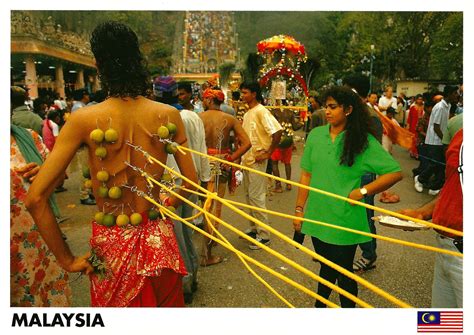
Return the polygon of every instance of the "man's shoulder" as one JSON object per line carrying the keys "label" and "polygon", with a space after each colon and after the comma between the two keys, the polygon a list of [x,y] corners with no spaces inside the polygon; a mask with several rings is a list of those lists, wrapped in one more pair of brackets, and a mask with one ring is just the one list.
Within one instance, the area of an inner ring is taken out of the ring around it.
{"label": "man's shoulder", "polygon": [[270,112],[266,107],[259,103],[258,105],[257,103],[257,105],[253,107],[248,110],[250,112],[256,112],[258,113],[267,112],[271,113]]}

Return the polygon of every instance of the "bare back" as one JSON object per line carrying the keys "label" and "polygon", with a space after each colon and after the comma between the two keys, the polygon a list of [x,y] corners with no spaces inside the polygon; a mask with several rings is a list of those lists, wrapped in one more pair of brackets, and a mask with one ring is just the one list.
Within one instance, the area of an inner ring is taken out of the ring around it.
{"label": "bare back", "polygon": [[[89,166],[94,194],[100,211],[106,206],[106,211],[110,211],[117,207],[115,214],[121,214],[123,205],[123,213],[142,212],[152,207],[151,203],[135,194],[128,187],[136,186],[138,190],[148,193],[150,191],[154,199],[158,199],[159,189],[156,185],[152,190],[148,190],[146,180],[138,172],[127,166],[125,162],[142,169],[159,181],[164,169],[157,164],[150,164],[142,153],[127,145],[127,141],[142,148],[151,155],[162,162],[166,162],[167,156],[164,143],[160,142],[156,135],[158,127],[172,121],[178,128],[173,140],[179,144],[186,143],[183,123],[178,111],[170,106],[155,102],[142,97],[134,99],[111,98],[99,104],[83,108],[73,113],[60,133],[54,149],[40,172],[44,176],[40,179],[46,182],[55,175],[54,170],[59,169],[65,169],[81,144],[85,144],[88,149]],[[112,143],[103,142],[98,144],[90,138],[90,132],[98,128],[104,132],[111,127],[117,131],[118,137],[116,141]],[[115,200],[108,197],[102,198],[98,193],[98,188],[105,185],[109,189],[115,186],[121,187],[122,196]],[[186,155],[175,154],[178,165],[183,165],[182,173],[189,176],[193,174],[186,165],[193,166]],[[103,170],[109,173],[109,179],[105,182],[100,182],[97,178],[97,172]],[[95,152],[98,147],[105,147],[107,154],[103,160],[97,157]]]}
{"label": "bare back", "polygon": [[236,119],[232,116],[228,114],[218,110],[209,110],[199,114],[199,115],[203,121],[206,135],[206,146],[209,148],[217,148],[226,149],[230,147],[230,134],[231,130],[234,130]]}

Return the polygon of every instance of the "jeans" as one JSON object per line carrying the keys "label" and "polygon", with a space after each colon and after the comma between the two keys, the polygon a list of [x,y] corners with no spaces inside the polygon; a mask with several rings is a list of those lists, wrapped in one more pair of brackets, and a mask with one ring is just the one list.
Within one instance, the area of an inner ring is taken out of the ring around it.
{"label": "jeans", "polygon": [[[316,253],[337,264],[349,271],[353,273],[353,262],[357,245],[337,245],[326,243],[313,236],[312,239],[313,245]],[[343,275],[338,271],[322,263],[319,275],[323,278],[334,284],[337,282],[339,287],[356,296],[358,293],[358,287],[357,282]],[[320,282],[318,285],[317,293],[324,298],[328,299],[332,291],[333,290]],[[354,308],[356,303],[340,294],[340,299],[341,307],[346,308]],[[322,308],[326,307],[326,304],[318,300],[317,300],[314,307]]]}
{"label": "jeans", "polygon": [[413,172],[415,176],[420,174],[421,172],[425,170],[428,165],[429,160],[427,160],[427,151],[426,144],[422,143],[417,146],[418,153],[419,155],[418,160],[419,158],[419,166],[413,170]]}
{"label": "jeans", "polygon": [[[197,275],[199,264],[198,255],[192,240],[192,236],[193,230],[180,221],[173,220],[174,226],[174,230],[181,255],[184,260],[187,273],[182,279],[183,285],[183,293],[192,293],[192,288],[197,282]],[[184,203],[178,208],[177,212],[180,217],[185,218],[192,216],[193,208],[189,205]],[[197,195],[190,195],[189,200],[196,204],[197,201]]]}
{"label": "jeans", "polygon": [[[425,144],[426,148],[426,156],[429,157],[427,167],[419,174],[418,181],[424,185],[422,186],[428,187],[433,190],[439,190],[443,186],[445,177],[445,156],[444,149],[443,145],[433,145]],[[433,181],[430,182],[431,177],[433,177]]]}
{"label": "jeans", "polygon": [[[432,308],[463,308],[463,258],[445,254],[437,253],[436,257],[432,290]],[[444,237],[441,235],[437,234],[436,238],[438,247],[444,249],[459,252],[453,243],[453,239]]]}
{"label": "jeans", "polygon": [[[377,258],[376,249],[377,245],[375,237],[371,239],[373,240],[363,243],[359,244],[362,251],[362,257],[368,260],[373,261]],[[374,215],[374,210],[372,209],[366,208],[367,219],[371,234],[376,234],[376,230],[374,222],[372,218]],[[361,187],[362,187],[374,181],[376,178],[375,174],[368,173],[361,177]],[[367,195],[365,198],[365,203],[370,205],[374,205],[375,195]]]}

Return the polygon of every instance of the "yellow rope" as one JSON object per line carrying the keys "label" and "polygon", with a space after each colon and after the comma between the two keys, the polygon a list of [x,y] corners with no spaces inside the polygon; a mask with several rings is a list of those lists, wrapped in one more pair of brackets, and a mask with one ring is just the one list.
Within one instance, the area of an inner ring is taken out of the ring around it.
{"label": "yellow rope", "polygon": [[425,225],[432,228],[450,233],[459,236],[463,236],[463,232],[442,226],[423,220],[411,217],[379,207],[368,204],[322,190],[305,185],[289,180],[278,177],[241,165],[199,152],[186,147],[180,147],[183,149],[192,153],[207,157],[207,158],[216,160],[222,163],[229,165],[255,173],[259,175],[267,177],[289,184],[335,198],[354,204],[378,211],[385,214],[401,218],[402,219],[411,221]]}
{"label": "yellow rope", "polygon": [[[294,306],[289,302],[280,294],[269,284],[250,267],[243,257],[236,253],[237,256],[251,274],[258,280],[273,294],[290,308],[294,308]],[[212,229],[214,233],[218,235],[221,240],[225,241],[228,245],[233,246],[217,229],[212,223],[208,215],[203,213],[211,208],[212,198],[208,197],[203,205],[204,210],[199,212],[198,214],[203,214],[207,222],[208,226]],[[184,187],[180,186],[179,188],[186,191],[196,195],[205,196],[205,194],[190,190]]]}
{"label": "yellow rope", "polygon": [[[272,293],[289,307],[294,309],[294,306],[283,297],[248,265],[244,258],[238,254],[236,254],[247,269],[251,274],[255,277]],[[211,206],[212,198],[208,197],[203,205],[203,211],[200,211],[200,214],[204,214],[206,220],[208,225],[213,231],[215,233],[219,236],[222,241],[226,242],[226,244],[233,247],[231,243],[216,229],[210,220],[208,215],[203,213],[208,210]],[[198,194],[200,193],[192,190],[191,194]],[[183,187],[180,188],[189,192],[190,190]],[[188,221],[190,220],[182,219]]]}
{"label": "yellow rope", "polygon": [[296,110],[300,110],[307,111],[308,110],[307,106],[287,106],[283,105],[281,106],[264,106],[265,108],[270,109],[279,109],[277,108],[285,109]]}
{"label": "yellow rope", "polygon": [[227,244],[201,229],[179,217],[177,214],[171,211],[167,208],[158,203],[153,199],[148,196],[144,196],[145,199],[157,206],[167,213],[167,215],[174,219],[182,222],[191,228],[197,231],[203,235],[211,239],[222,246],[249,261],[255,265],[284,281],[314,298],[323,302],[330,307],[339,307],[339,306],[310,290],[298,283],[266,266],[260,262],[254,259],[232,246]]}
{"label": "yellow rope", "polygon": [[[222,203],[244,217],[266,228],[285,241],[302,250],[306,253],[338,271],[350,278],[358,282],[397,305],[401,307],[412,307],[400,300],[360,277],[319,255],[295,242],[271,227],[252,217],[234,206],[227,203],[225,199],[221,199]],[[216,220],[245,239],[257,245],[261,248],[305,274],[329,287],[353,301],[364,307],[369,307],[368,304],[346,291],[322,278],[279,253],[253,239],[227,223],[211,214],[212,219]],[[174,174],[178,175],[183,179],[195,187],[202,190],[215,200],[219,199],[215,194],[211,193],[197,184],[167,166],[158,160],[150,156],[151,160],[157,163]],[[174,193],[176,196],[192,206],[199,209],[199,207],[177,193],[169,189],[152,178],[147,178],[159,186]]]}
{"label": "yellow rope", "polygon": [[[305,222],[307,222],[341,230],[366,236],[398,244],[416,248],[424,250],[432,251],[446,254],[458,257],[463,257],[462,253],[452,251],[430,246],[419,244],[412,242],[397,239],[381,235],[364,232],[323,222],[310,219],[304,219]],[[258,210],[269,214],[286,218],[291,219],[296,219],[300,220],[303,218],[295,216],[266,209],[256,207],[235,201],[226,199],[230,203],[242,207],[254,210]],[[183,187],[184,190],[190,190]]]}
{"label": "yellow rope", "polygon": [[[289,302],[280,294],[269,284],[250,267],[247,262],[243,257],[238,254],[236,254],[240,260],[250,273],[256,278],[273,294],[279,299],[285,303],[288,307],[293,308],[295,307]],[[214,226],[210,220],[209,216],[206,214],[203,215],[205,216],[208,226],[212,229],[214,233],[218,235],[220,239],[224,241],[228,245],[232,246],[232,245]]]}
{"label": "yellow rope", "polygon": [[[256,244],[271,254],[295,268],[315,280],[329,287],[342,295],[346,296],[349,299],[354,301],[363,307],[373,307],[355,296],[314,273],[295,262],[287,258],[281,254],[264,245],[248,236],[221,219],[210,213],[205,214],[210,216],[210,217],[249,241]],[[150,177],[149,178],[150,180],[167,191],[172,193],[186,203],[199,210],[203,210],[201,208],[184,197],[173,191],[157,181]],[[214,199],[218,199],[216,195],[209,192],[207,197]],[[178,174],[178,173],[172,170],[172,173]],[[201,188],[201,186],[196,184],[197,187]],[[163,164],[161,162],[157,161],[159,164]],[[186,177],[182,176],[185,181]],[[329,261],[331,264],[335,264]]]}
{"label": "yellow rope", "polygon": [[[250,205],[227,199],[225,200],[230,203],[244,208],[261,211],[265,213],[285,218],[292,219],[303,220],[312,224],[316,224],[353,233],[378,239],[393,243],[430,251],[447,254],[458,257],[463,257],[463,253],[456,252],[435,247],[402,240],[397,239],[388,237],[381,235],[364,232],[323,222],[310,219],[303,218],[292,215],[252,206]],[[184,187],[180,186],[179,188],[193,194],[200,194],[200,193],[190,190]]]}

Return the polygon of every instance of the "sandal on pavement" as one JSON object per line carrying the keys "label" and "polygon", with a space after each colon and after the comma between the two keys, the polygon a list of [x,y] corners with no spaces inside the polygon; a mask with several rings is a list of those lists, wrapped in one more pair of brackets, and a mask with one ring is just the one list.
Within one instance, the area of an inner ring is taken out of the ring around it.
{"label": "sandal on pavement", "polygon": [[365,271],[372,269],[376,267],[375,262],[375,260],[368,260],[362,257],[361,258],[353,263],[353,270],[354,272]]}

